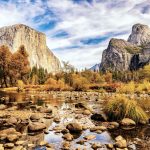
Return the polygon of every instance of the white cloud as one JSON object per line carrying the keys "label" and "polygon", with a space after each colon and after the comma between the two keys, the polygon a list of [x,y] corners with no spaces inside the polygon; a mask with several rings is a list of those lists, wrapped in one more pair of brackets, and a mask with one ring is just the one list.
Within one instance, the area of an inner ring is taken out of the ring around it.
{"label": "white cloud", "polygon": [[[150,24],[150,12],[148,8],[147,13],[142,13],[143,7],[148,6],[150,0],[143,1],[143,0],[95,0],[90,4],[84,1],[80,3],[75,3],[71,0],[46,0],[44,1],[40,0],[36,0],[36,3],[33,4],[30,0],[15,0],[19,3],[17,3],[13,0],[8,1],[10,2],[0,2],[0,27],[13,24],[20,23],[24,23],[32,27],[37,28],[41,25],[51,21],[49,20],[59,20],[54,28],[55,29],[50,29],[45,32],[48,37],[47,39],[47,43],[50,49],[54,50],[55,54],[60,57],[61,60],[69,60],[76,67],[81,68],[90,67],[96,63],[100,62],[102,52],[107,46],[109,39],[99,44],[95,45],[84,45],[80,41],[83,39],[93,38],[98,36],[102,37],[109,33],[116,33],[124,31],[127,32],[122,35],[115,36],[118,38],[122,38],[127,39],[128,35],[131,31],[131,26],[136,23]],[[62,30],[68,33],[68,37],[57,38],[52,36],[61,30]],[[68,49],[64,49],[67,47],[77,46],[75,45],[80,46],[80,48]],[[33,18],[40,16],[38,15],[42,16],[39,20],[35,22]],[[46,13],[48,9],[53,12],[54,16]],[[111,34],[109,38],[112,38]]]}

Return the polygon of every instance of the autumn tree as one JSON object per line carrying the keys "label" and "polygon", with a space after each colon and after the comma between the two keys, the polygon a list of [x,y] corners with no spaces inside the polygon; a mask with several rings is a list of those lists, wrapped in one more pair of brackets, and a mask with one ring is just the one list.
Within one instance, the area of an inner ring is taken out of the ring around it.
{"label": "autumn tree", "polygon": [[7,80],[9,74],[10,64],[12,53],[10,52],[8,47],[4,45],[3,44],[0,48],[0,68],[1,72],[0,70],[1,74],[1,77],[3,80],[6,87],[8,87]]}
{"label": "autumn tree", "polygon": [[[25,81],[30,70],[30,65],[28,59],[28,55],[24,46],[23,45],[19,47],[18,51],[17,51],[12,55],[10,65],[10,75],[11,81],[11,83],[13,79],[14,80],[16,83],[16,80],[23,80]],[[12,79],[11,77],[12,77],[14,78]]]}

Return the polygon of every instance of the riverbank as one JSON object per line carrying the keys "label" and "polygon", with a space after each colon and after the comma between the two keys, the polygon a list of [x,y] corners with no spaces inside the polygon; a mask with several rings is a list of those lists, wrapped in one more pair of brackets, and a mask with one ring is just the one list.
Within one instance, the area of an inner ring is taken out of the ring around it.
{"label": "riverbank", "polygon": [[86,149],[90,150],[99,148],[100,149],[120,149],[131,149],[135,147],[138,149],[139,147],[144,150],[149,149],[150,140],[149,125],[132,125],[131,127],[127,126],[126,127],[122,126],[120,122],[109,122],[102,117],[102,113],[105,102],[109,100],[114,93],[108,93],[102,94],[95,92],[56,92],[43,92],[39,93],[35,92],[31,93],[30,92],[21,94],[22,98],[17,102],[18,97],[14,98],[14,92],[12,95],[7,93],[1,99],[0,123],[1,127],[0,132],[3,133],[0,137],[1,147],[9,148],[14,150],[23,148],[28,150],[33,149],[42,148],[47,149],[67,149],[71,150],[80,149]]}

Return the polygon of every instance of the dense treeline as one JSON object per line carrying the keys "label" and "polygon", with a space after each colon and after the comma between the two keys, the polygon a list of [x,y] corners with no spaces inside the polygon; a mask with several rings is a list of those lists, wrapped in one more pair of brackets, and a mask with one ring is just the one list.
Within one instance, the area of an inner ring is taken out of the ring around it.
{"label": "dense treeline", "polygon": [[116,92],[114,91],[126,92],[133,91],[133,89],[138,92],[141,90],[149,90],[146,85],[144,84],[149,85],[150,79],[150,65],[146,66],[145,67],[141,69],[136,71],[116,72],[110,72],[110,71],[103,73],[104,72],[99,72],[91,71],[86,69],[82,71],[77,71],[73,66],[68,63],[70,62],[63,62],[63,67],[61,71],[61,72],[54,74],[48,73],[46,69],[36,67],[36,66],[30,69],[30,65],[28,59],[28,55],[24,46],[20,46],[18,50],[14,53],[12,54],[9,49],[8,47],[4,45],[0,47],[0,83],[1,87],[6,87],[17,86],[18,82],[19,80],[20,82],[19,83],[24,84],[28,87],[34,87],[32,88],[38,87],[42,90],[68,90],[85,91],[90,90],[109,91]]}

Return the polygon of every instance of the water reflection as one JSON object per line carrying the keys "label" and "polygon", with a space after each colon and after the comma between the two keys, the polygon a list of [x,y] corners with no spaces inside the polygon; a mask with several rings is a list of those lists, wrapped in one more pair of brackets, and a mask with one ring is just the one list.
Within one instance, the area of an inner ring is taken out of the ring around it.
{"label": "water reflection", "polygon": [[[59,111],[58,117],[59,115],[62,116],[60,120],[60,124],[64,125],[69,122],[73,121],[75,118],[75,114],[73,114],[74,103],[78,102],[77,101],[65,102],[65,101],[64,97],[54,98],[53,95],[45,93],[19,93],[15,92],[11,93],[0,92],[0,97],[7,96],[9,96],[9,101],[8,103],[10,107],[12,103],[16,103],[19,109],[29,109],[34,108],[34,105],[43,106],[49,105],[57,107]],[[136,138],[144,139],[145,140],[150,137],[150,126],[146,125],[148,126],[139,126],[134,129],[130,130],[125,130],[121,129],[113,130],[109,132],[104,132],[100,134],[95,133],[88,130],[83,131],[81,134],[78,134],[74,135],[74,140],[72,143],[74,148],[79,146],[80,145],[75,143],[80,140],[85,136],[91,134],[96,136],[96,138],[95,139],[90,141],[91,142],[100,142],[104,144],[111,143],[115,142],[113,140],[116,136],[121,135],[128,141],[133,141],[135,137]],[[32,136],[30,135],[25,135],[27,136],[23,137],[32,143],[36,144],[40,142],[41,141],[45,140],[50,143],[54,143],[55,145],[55,150],[60,149],[62,141],[63,141],[62,135],[61,133],[57,134],[53,131],[49,131],[49,133],[44,135],[43,133]],[[96,103],[95,105],[95,101],[86,101],[84,98],[82,101],[87,103],[88,106],[94,106],[94,111],[99,111],[103,108],[103,104],[101,103]],[[46,119],[42,121],[46,124],[46,125],[48,129],[52,129],[55,126],[59,124],[55,123],[54,123],[52,119],[48,120]],[[85,142],[84,148],[87,147],[87,149],[90,149],[90,145],[89,142]],[[45,147],[37,147],[36,150],[45,150]],[[25,132],[26,129],[23,128],[19,130],[23,131],[21,132]]]}

